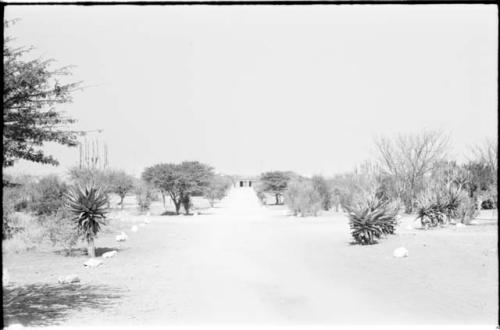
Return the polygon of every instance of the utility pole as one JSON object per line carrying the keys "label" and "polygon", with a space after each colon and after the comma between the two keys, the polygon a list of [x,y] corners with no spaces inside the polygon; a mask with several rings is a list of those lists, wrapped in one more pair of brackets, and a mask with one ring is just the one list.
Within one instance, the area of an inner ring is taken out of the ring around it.
{"label": "utility pole", "polygon": [[[79,144],[79,169],[85,168],[96,169],[96,168],[105,169],[108,167],[108,148],[106,143],[102,141],[101,133],[105,130],[101,129],[92,130],[82,131],[81,134],[85,138]],[[89,136],[89,133],[98,133],[93,136]],[[101,148],[101,144],[104,146]]]}

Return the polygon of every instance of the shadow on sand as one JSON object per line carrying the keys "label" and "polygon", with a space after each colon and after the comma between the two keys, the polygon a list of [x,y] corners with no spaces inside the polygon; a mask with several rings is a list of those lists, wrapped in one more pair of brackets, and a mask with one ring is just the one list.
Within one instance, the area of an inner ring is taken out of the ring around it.
{"label": "shadow on sand", "polygon": [[[54,251],[55,254],[70,257],[79,257],[86,256],[88,255],[87,248],[73,248],[69,254],[67,250],[63,249],[58,250]],[[96,257],[101,257],[104,253],[112,251],[116,251],[119,252],[127,249],[128,248],[125,249],[117,247],[96,247],[95,249]]]}
{"label": "shadow on sand", "polygon": [[89,308],[103,310],[113,305],[121,296],[120,289],[102,285],[66,284],[54,284],[36,283],[22,286],[8,286],[3,288],[3,318],[4,326],[19,323],[25,326],[45,326],[56,325],[67,319],[71,313],[77,313],[80,309]]}
{"label": "shadow on sand", "polygon": [[180,214],[175,213],[177,212],[171,211],[166,211],[162,213],[161,212],[161,216],[176,216]]}

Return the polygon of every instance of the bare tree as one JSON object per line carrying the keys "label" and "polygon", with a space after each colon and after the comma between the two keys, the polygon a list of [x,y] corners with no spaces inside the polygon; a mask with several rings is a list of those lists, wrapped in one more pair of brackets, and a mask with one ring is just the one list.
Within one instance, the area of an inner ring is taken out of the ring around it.
{"label": "bare tree", "polygon": [[488,166],[495,175],[496,175],[498,168],[498,142],[488,137],[482,144],[478,144],[470,148],[474,159],[479,162]]}
{"label": "bare tree", "polygon": [[489,183],[489,188],[485,195],[479,197],[479,203],[481,203],[483,197],[488,198],[492,198],[495,204],[497,203],[498,190],[497,185],[498,157],[498,143],[495,139],[488,138],[482,143],[471,147],[472,158],[473,158],[472,162],[487,170],[486,173]]}
{"label": "bare tree", "polygon": [[375,143],[378,154],[378,159],[382,169],[389,175],[394,178],[395,190],[405,205],[406,212],[410,213],[413,209],[413,205],[418,192],[423,188],[424,178],[433,168],[437,163],[445,159],[449,145],[448,138],[442,131],[437,131],[427,130],[417,134],[400,134],[392,139],[383,136],[375,139]]}

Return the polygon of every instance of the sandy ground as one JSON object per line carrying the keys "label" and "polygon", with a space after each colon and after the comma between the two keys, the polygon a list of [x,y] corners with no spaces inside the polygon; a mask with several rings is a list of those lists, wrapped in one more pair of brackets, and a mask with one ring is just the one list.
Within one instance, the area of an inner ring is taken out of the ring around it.
{"label": "sandy ground", "polygon": [[[453,226],[426,231],[421,230],[411,217],[403,218],[397,234],[370,246],[353,245],[346,215],[333,213],[314,218],[291,218],[283,207],[261,207],[252,189],[235,189],[216,207],[196,216],[149,216],[150,224],[140,227],[137,233],[130,232],[130,225],[144,221],[145,216],[129,216],[121,220],[114,220],[113,226],[97,240],[98,254],[115,249],[119,254],[96,269],[85,269],[82,263],[88,259],[83,255],[68,257],[52,252],[32,252],[20,254],[4,254],[3,266],[10,272],[11,282],[4,290],[4,322],[33,326],[47,325],[84,326],[101,325],[230,324],[497,324],[498,287],[497,238],[497,220],[478,219],[478,224],[459,229]],[[58,275],[79,274],[80,284],[57,285]],[[409,258],[397,259],[392,256],[393,249],[404,245],[409,251]],[[120,244],[113,239],[121,227],[128,233],[130,239]]]}

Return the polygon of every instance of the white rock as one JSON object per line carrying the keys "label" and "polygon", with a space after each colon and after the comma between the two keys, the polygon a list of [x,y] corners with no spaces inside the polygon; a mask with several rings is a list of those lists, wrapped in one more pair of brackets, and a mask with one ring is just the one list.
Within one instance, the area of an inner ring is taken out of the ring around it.
{"label": "white rock", "polygon": [[7,286],[9,284],[10,278],[9,274],[7,269],[3,269],[2,274],[2,284],[3,286]]}
{"label": "white rock", "polygon": [[86,267],[94,268],[99,266],[103,264],[104,263],[100,260],[96,259],[88,259],[84,264],[85,268]]}
{"label": "white rock", "polygon": [[120,242],[122,241],[126,241],[128,239],[128,235],[126,233],[122,232],[121,231],[120,235],[118,235],[115,237],[116,241]]}
{"label": "white rock", "polygon": [[397,258],[401,258],[409,256],[408,255],[408,250],[404,247],[400,247],[396,249],[395,249],[393,253],[393,256]]}
{"label": "white rock", "polygon": [[135,225],[131,227],[131,231],[133,232],[137,232],[138,230],[138,226]]}
{"label": "white rock", "polygon": [[114,250],[112,251],[107,252],[102,255],[103,258],[111,258],[117,255],[117,251]]}
{"label": "white rock", "polygon": [[461,223],[457,223],[456,226],[457,228],[461,228],[465,227],[465,225]]}
{"label": "white rock", "polygon": [[78,275],[74,274],[63,277],[64,276],[62,276],[58,278],[58,283],[63,284],[75,283],[80,282]]}

